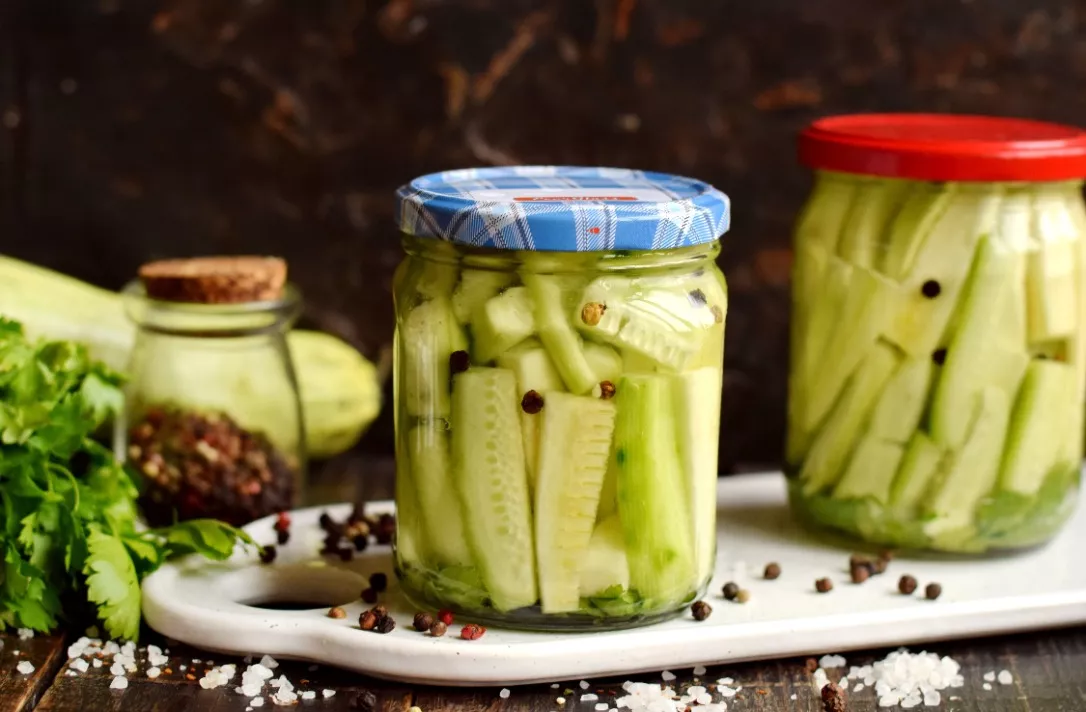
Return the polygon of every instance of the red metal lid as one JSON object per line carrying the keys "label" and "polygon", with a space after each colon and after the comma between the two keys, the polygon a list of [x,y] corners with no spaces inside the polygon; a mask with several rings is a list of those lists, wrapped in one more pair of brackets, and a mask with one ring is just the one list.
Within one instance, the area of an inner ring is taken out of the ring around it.
{"label": "red metal lid", "polygon": [[1048,181],[1086,178],[1086,131],[1074,127],[1030,120],[967,115],[925,114],[859,114],[827,117],[813,122],[799,136],[799,161],[809,167],[840,172],[934,181]]}

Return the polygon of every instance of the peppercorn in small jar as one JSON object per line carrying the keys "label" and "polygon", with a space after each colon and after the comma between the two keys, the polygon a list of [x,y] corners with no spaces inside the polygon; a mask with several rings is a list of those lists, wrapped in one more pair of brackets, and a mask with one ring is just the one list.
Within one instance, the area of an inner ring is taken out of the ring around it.
{"label": "peppercorn in small jar", "polygon": [[143,476],[140,504],[151,525],[164,525],[176,520],[210,517],[238,525],[291,507],[299,496],[305,462],[301,407],[285,336],[300,309],[299,295],[286,281],[286,265],[280,259],[256,257],[217,257],[157,262],[141,267],[138,280],[124,289],[128,313],[138,326],[126,390],[127,432],[122,432],[120,446],[129,464]]}
{"label": "peppercorn in small jar", "polygon": [[1074,509],[1082,464],[1086,391],[1086,211],[1081,190],[1086,171],[1086,131],[1033,121],[970,116],[910,115],[835,116],[815,122],[800,136],[800,161],[816,170],[814,189],[796,225],[786,467],[794,510],[806,521],[888,546],[967,553],[1034,546],[1053,537]]}
{"label": "peppercorn in small jar", "polygon": [[717,464],[727,288],[715,261],[729,217],[728,198],[707,184],[676,176],[600,168],[519,167],[457,171],[421,177],[399,191],[399,222],[407,255],[396,274],[395,401],[398,463],[396,565],[405,592],[422,607],[453,610],[481,622],[531,629],[594,630],[648,623],[682,611],[704,591],[714,567]]}

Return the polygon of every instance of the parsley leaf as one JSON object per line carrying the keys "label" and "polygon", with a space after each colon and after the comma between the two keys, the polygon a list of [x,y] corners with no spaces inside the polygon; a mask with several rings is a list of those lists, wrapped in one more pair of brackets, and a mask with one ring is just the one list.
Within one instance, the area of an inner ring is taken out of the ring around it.
{"label": "parsley leaf", "polygon": [[96,526],[92,526],[87,537],[88,555],[84,570],[87,577],[87,592],[89,600],[97,604],[100,617],[111,636],[121,638],[134,639],[138,636],[140,619],[140,586],[130,554],[121,539],[107,534]]}

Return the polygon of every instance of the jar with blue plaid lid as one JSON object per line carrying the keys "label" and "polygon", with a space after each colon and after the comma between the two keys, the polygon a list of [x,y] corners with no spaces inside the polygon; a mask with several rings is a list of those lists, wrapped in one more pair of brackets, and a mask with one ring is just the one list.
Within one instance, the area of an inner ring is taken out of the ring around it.
{"label": "jar with blue plaid lid", "polygon": [[405,593],[420,606],[450,609],[474,620],[529,630],[598,630],[650,623],[684,610],[704,592],[715,565],[717,464],[727,290],[715,260],[730,217],[728,197],[706,183],[682,177],[624,169],[529,166],[448,171],[418,178],[398,190],[397,218],[407,255],[396,274],[395,409],[398,471],[396,565]]}

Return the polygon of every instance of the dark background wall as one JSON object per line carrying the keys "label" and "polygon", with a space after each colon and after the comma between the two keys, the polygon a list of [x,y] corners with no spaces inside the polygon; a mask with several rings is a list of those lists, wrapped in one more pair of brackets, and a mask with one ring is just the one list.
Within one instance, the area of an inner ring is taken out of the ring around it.
{"label": "dark background wall", "polygon": [[[810,182],[793,160],[793,135],[820,114],[872,110],[936,110],[1018,115],[1086,124],[1086,2],[1070,0],[757,0],[171,0],[0,0],[0,251],[45,264],[107,287],[119,287],[145,259],[188,254],[258,252],[283,254],[308,298],[306,322],[341,334],[378,359],[391,332],[390,277],[401,253],[391,219],[391,190],[418,173],[471,165],[543,162],[627,166],[683,173],[709,180],[732,196],[735,218],[721,260],[731,285],[722,466],[729,470],[777,461],[783,433],[788,312],[789,226]],[[391,452],[391,408],[359,448]]]}

